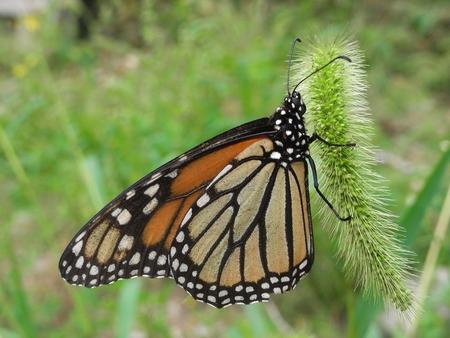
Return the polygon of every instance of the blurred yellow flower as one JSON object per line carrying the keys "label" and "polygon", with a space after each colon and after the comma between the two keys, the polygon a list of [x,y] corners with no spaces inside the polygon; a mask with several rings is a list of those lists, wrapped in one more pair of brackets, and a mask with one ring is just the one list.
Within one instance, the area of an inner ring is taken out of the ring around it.
{"label": "blurred yellow flower", "polygon": [[28,31],[33,32],[37,31],[40,27],[40,22],[36,15],[27,15],[22,19],[22,23],[23,25]]}
{"label": "blurred yellow flower", "polygon": [[14,65],[13,64],[12,71],[13,75],[17,78],[22,78],[26,75],[28,71],[28,67],[24,64],[23,63],[19,63]]}

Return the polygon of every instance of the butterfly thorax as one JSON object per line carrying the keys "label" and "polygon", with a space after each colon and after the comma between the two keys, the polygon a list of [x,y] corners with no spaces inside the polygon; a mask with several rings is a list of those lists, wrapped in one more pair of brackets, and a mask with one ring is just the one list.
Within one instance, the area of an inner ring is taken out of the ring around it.
{"label": "butterfly thorax", "polygon": [[293,93],[285,97],[282,106],[278,107],[271,118],[274,129],[278,132],[273,135],[273,139],[276,146],[270,157],[275,159],[279,159],[283,162],[291,162],[296,160],[303,159],[309,154],[309,136],[307,135],[303,116],[306,111],[306,107],[299,93],[295,91]]}

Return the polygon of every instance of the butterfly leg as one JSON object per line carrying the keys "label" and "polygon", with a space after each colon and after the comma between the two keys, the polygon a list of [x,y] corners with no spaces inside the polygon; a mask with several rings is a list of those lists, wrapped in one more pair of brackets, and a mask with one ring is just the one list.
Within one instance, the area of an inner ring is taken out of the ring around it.
{"label": "butterfly leg", "polygon": [[346,217],[344,217],[340,216],[331,203],[323,194],[320,190],[317,176],[317,172],[315,164],[313,159],[309,156],[307,156],[308,161],[311,168],[313,179],[313,184],[315,189],[319,195],[323,200],[329,207],[340,221],[347,221],[351,220],[352,217],[350,215]]}
{"label": "butterfly leg", "polygon": [[356,145],[355,143],[337,144],[331,143],[326,140],[320,136],[319,136],[315,131],[309,139],[309,144],[310,144],[316,140],[318,140],[325,144],[329,146],[342,147],[355,147]]}

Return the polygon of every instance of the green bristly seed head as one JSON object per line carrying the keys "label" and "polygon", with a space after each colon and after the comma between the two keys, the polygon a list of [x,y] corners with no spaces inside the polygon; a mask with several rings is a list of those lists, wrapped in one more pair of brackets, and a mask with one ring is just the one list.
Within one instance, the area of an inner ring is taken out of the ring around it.
{"label": "green bristly seed head", "polygon": [[367,87],[362,54],[355,43],[345,39],[329,40],[317,40],[303,44],[299,60],[294,66],[295,77],[292,82],[296,83],[315,69],[325,64],[338,55],[344,55],[352,59],[352,64],[340,59],[316,74],[302,84],[299,89],[307,106],[307,124],[311,133],[314,131],[323,138],[332,143],[357,143],[356,148],[342,147],[331,147],[317,141],[312,147],[311,153],[318,165],[320,188],[334,206],[341,216],[351,215],[352,219],[347,222],[339,221],[324,203],[320,213],[322,222],[337,241],[338,255],[342,260],[345,272],[351,276],[363,291],[385,299],[408,317],[413,310],[414,298],[406,284],[410,276],[410,253],[402,248],[398,240],[400,230],[393,220],[393,216],[385,208],[386,187],[382,178],[374,172],[374,163],[373,148],[369,142],[373,129],[365,96]]}

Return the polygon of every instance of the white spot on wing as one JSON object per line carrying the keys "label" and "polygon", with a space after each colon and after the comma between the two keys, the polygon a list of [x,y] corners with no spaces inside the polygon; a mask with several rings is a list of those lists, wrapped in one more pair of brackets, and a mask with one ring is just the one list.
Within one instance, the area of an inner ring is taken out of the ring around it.
{"label": "white spot on wing", "polygon": [[188,266],[184,263],[183,262],[180,266],[180,267],[179,271],[182,272],[186,272],[188,270]]}
{"label": "white spot on wing", "polygon": [[80,256],[77,260],[75,264],[75,267],[79,269],[81,269],[84,263],[84,259],[83,256]]}
{"label": "white spot on wing", "polygon": [[192,209],[189,209],[184,218],[181,224],[181,226],[183,226],[188,222],[192,215]]}
{"label": "white spot on wing", "polygon": [[206,190],[208,190],[210,186],[214,184],[216,182],[228,172],[232,169],[233,166],[230,164],[229,164],[223,168],[219,173],[207,187]]}
{"label": "white spot on wing", "polygon": [[72,253],[73,252],[75,256],[78,256],[80,252],[83,245],[83,241],[80,241],[74,245],[72,249]]}
{"label": "white spot on wing", "polygon": [[133,244],[134,238],[133,236],[124,235],[119,243],[118,248],[119,252],[120,251],[132,249],[131,248]]}
{"label": "white spot on wing", "polygon": [[145,215],[149,215],[155,208],[157,206],[158,202],[156,198],[153,198],[142,210]]}
{"label": "white spot on wing", "polygon": [[158,265],[165,265],[167,260],[167,257],[163,255],[162,255],[158,257],[157,262]]}
{"label": "white spot on wing", "polygon": [[111,214],[112,217],[116,217],[121,213],[122,209],[120,208],[116,208],[116,210],[115,208]]}
{"label": "white spot on wing", "polygon": [[185,236],[183,231],[180,231],[176,237],[176,241],[180,243],[184,241]]}
{"label": "white spot on wing", "polygon": [[278,152],[275,151],[271,153],[270,156],[272,159],[279,159],[281,158],[281,154]]}
{"label": "white spot on wing", "polygon": [[159,184],[155,184],[151,186],[144,191],[144,194],[147,195],[151,198],[156,194],[159,188]]}
{"label": "white spot on wing", "polygon": [[301,271],[302,269],[303,271],[303,268],[308,264],[306,263],[308,262],[306,258],[300,265],[299,267]]}
{"label": "white spot on wing", "polygon": [[124,225],[128,223],[129,222],[131,218],[131,214],[130,213],[127,209],[123,209],[121,213],[117,216],[117,221],[118,221],[120,225]]}
{"label": "white spot on wing", "polygon": [[154,260],[156,258],[157,252],[155,251],[151,251],[148,256],[148,257],[150,260]]}
{"label": "white spot on wing", "polygon": [[83,231],[83,232],[79,234],[75,240],[75,242],[77,242],[81,239],[83,238],[86,233],[86,231]]}
{"label": "white spot on wing", "polygon": [[145,186],[150,184],[156,180],[157,179],[161,177],[161,173],[159,172],[157,173],[156,173],[153,175],[151,177],[144,185]]}
{"label": "white spot on wing", "polygon": [[132,257],[130,260],[129,264],[131,265],[135,265],[139,263],[140,259],[141,256],[139,252],[136,252]]}
{"label": "white spot on wing", "polygon": [[210,199],[209,195],[207,193],[203,194],[198,200],[197,203],[198,207],[202,207],[208,203]]}
{"label": "white spot on wing", "polygon": [[171,172],[165,175],[167,177],[171,178],[175,178],[178,174],[178,170],[176,169]]}
{"label": "white spot on wing", "polygon": [[172,269],[176,271],[178,269],[179,265],[179,261],[180,260],[176,259],[172,262]]}
{"label": "white spot on wing", "polygon": [[126,200],[130,199],[131,198],[135,195],[135,190],[133,189],[129,191],[126,193]]}
{"label": "white spot on wing", "polygon": [[186,254],[189,249],[189,248],[188,244],[184,244],[183,248],[182,249],[182,254]]}

